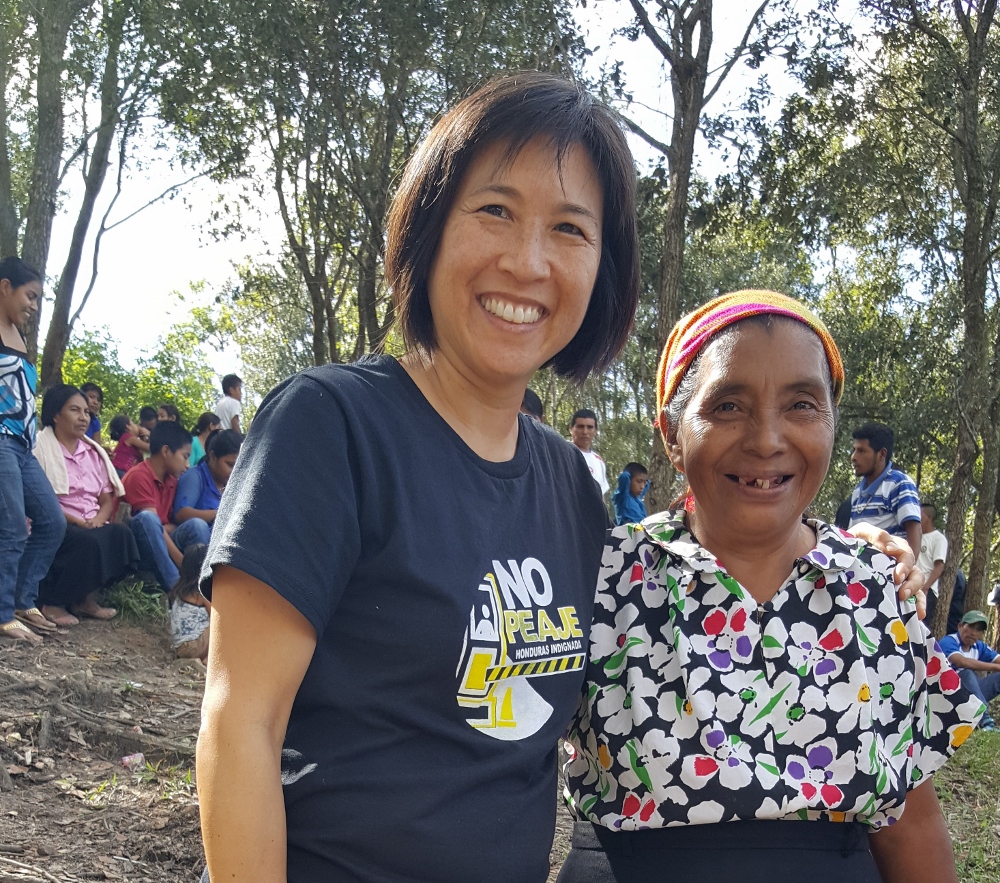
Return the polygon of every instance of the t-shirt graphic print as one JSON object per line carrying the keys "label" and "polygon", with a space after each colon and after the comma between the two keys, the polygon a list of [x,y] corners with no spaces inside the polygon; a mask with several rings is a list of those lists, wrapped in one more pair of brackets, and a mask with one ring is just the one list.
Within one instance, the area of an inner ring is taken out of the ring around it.
{"label": "t-shirt graphic print", "polygon": [[470,612],[459,667],[458,703],[470,714],[466,721],[473,727],[496,739],[513,742],[534,735],[551,717],[553,708],[531,684],[537,679],[582,669],[585,661],[584,635],[576,606],[555,604],[552,581],[544,564],[536,558],[530,557],[522,560],[508,559],[506,565],[496,558],[478,588],[478,597]]}

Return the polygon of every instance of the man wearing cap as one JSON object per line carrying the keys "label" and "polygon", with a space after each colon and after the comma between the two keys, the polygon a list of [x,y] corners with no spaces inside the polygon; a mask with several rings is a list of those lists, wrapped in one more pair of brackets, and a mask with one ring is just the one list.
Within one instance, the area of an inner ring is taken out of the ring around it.
{"label": "man wearing cap", "polygon": [[[989,701],[1000,694],[1000,656],[983,641],[988,621],[986,615],[977,609],[963,614],[956,633],[948,635],[940,641],[940,647],[958,673],[963,686],[988,706]],[[998,729],[988,710],[979,723],[979,728],[990,731]]]}

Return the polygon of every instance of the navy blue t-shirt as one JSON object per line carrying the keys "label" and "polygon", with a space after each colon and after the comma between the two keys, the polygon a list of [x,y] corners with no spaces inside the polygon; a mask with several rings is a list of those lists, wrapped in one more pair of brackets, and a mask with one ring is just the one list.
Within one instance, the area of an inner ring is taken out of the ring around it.
{"label": "navy blue t-shirt", "polygon": [[315,653],[293,704],[283,752],[289,883],[332,881],[468,883],[543,883],[554,827],[557,744],[579,701],[596,581],[607,518],[599,492],[583,459],[570,443],[521,416],[516,454],[509,462],[493,463],[479,458],[439,416],[395,359],[381,356],[352,365],[310,369],[282,384],[265,399],[251,427],[221,505],[206,566],[229,564],[272,586],[307,618],[319,635]]}

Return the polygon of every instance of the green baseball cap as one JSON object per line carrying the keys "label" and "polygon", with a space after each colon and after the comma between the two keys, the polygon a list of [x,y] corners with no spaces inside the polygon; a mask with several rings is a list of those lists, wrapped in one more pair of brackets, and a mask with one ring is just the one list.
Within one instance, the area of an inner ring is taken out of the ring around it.
{"label": "green baseball cap", "polygon": [[988,619],[984,613],[978,610],[971,610],[964,614],[960,621],[962,624],[972,624],[981,623],[986,627],[988,624]]}

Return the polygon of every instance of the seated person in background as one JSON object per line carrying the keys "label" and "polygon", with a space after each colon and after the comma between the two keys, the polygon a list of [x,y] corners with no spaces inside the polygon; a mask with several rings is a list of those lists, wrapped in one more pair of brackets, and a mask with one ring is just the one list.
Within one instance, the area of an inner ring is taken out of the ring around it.
{"label": "seated person in background", "polygon": [[220,418],[215,413],[206,411],[201,414],[193,430],[192,453],[189,466],[194,467],[205,457],[205,445],[209,435],[213,432],[222,428]]}
{"label": "seated person in background", "polygon": [[221,430],[211,434],[207,442],[207,455],[197,466],[188,470],[179,479],[175,496],[173,521],[180,526],[194,521],[200,525],[190,528],[200,535],[198,542],[208,543],[223,491],[234,467],[243,439],[241,435],[231,430]]}
{"label": "seated person in background", "polygon": [[542,423],[545,423],[544,410],[542,402],[539,396],[528,387],[525,391],[520,408],[520,412]]}
{"label": "seated person in background", "polygon": [[151,432],[158,422],[158,413],[157,409],[150,406],[145,406],[140,409],[139,420],[139,425],[147,432]]}
{"label": "seated person in background", "polygon": [[85,435],[99,444],[103,443],[101,436],[102,423],[99,416],[103,407],[103,391],[96,383],[88,382],[81,385],[79,392],[85,397],[90,415],[89,424]]}
{"label": "seated person in background", "polygon": [[126,500],[134,511],[129,523],[139,550],[141,567],[154,573],[164,592],[169,591],[178,579],[183,550],[188,546],[203,540],[207,533],[207,526],[201,519],[193,518],[178,527],[170,521],[177,487],[177,479],[187,470],[191,446],[191,436],[177,422],[163,421],[156,425],[150,435],[150,459],[131,468],[122,479]]}
{"label": "seated person in background", "polygon": [[170,627],[173,647],[177,658],[196,658],[206,662],[209,646],[209,616],[211,608],[210,602],[203,596],[199,588],[199,575],[208,550],[205,544],[191,545],[185,550],[180,570],[180,576],[168,595],[170,606]]}
{"label": "seated person in background", "polygon": [[987,705],[987,711],[979,723],[979,729],[995,731],[997,727],[988,710],[988,702],[1000,694],[1000,656],[983,641],[988,623],[986,615],[976,609],[964,614],[958,625],[956,633],[950,634],[940,640],[940,648],[959,675],[961,682],[969,692],[976,696]]}
{"label": "seated person in background", "polygon": [[113,608],[103,607],[98,602],[98,592],[133,571],[139,559],[135,541],[126,525],[109,523],[118,498],[124,494],[124,489],[104,449],[86,435],[89,420],[88,405],[80,391],[74,386],[60,385],[49,390],[44,396],[41,415],[44,429],[39,433],[34,453],[52,486],[67,522],[65,535],[48,572],[40,584],[38,599],[44,618],[59,626],[77,625],[81,616],[108,621],[117,613]]}
{"label": "seated person in background", "polygon": [[111,439],[117,443],[111,461],[120,479],[126,472],[143,460],[143,455],[149,453],[149,432],[139,427],[125,414],[117,414],[111,421],[109,425],[109,434]]}
{"label": "seated person in background", "polygon": [[180,416],[179,411],[175,405],[171,403],[161,403],[157,409],[157,416],[158,422],[169,421],[180,423]]}
{"label": "seated person in background", "polygon": [[649,487],[648,470],[642,464],[635,462],[628,463],[618,478],[617,485],[612,497],[617,525],[641,522],[647,516],[644,499]]}
{"label": "seated person in background", "polygon": [[231,429],[237,432],[242,432],[241,421],[241,408],[243,380],[234,374],[224,376],[221,383],[223,395],[218,401],[214,411],[219,415],[223,429]]}

